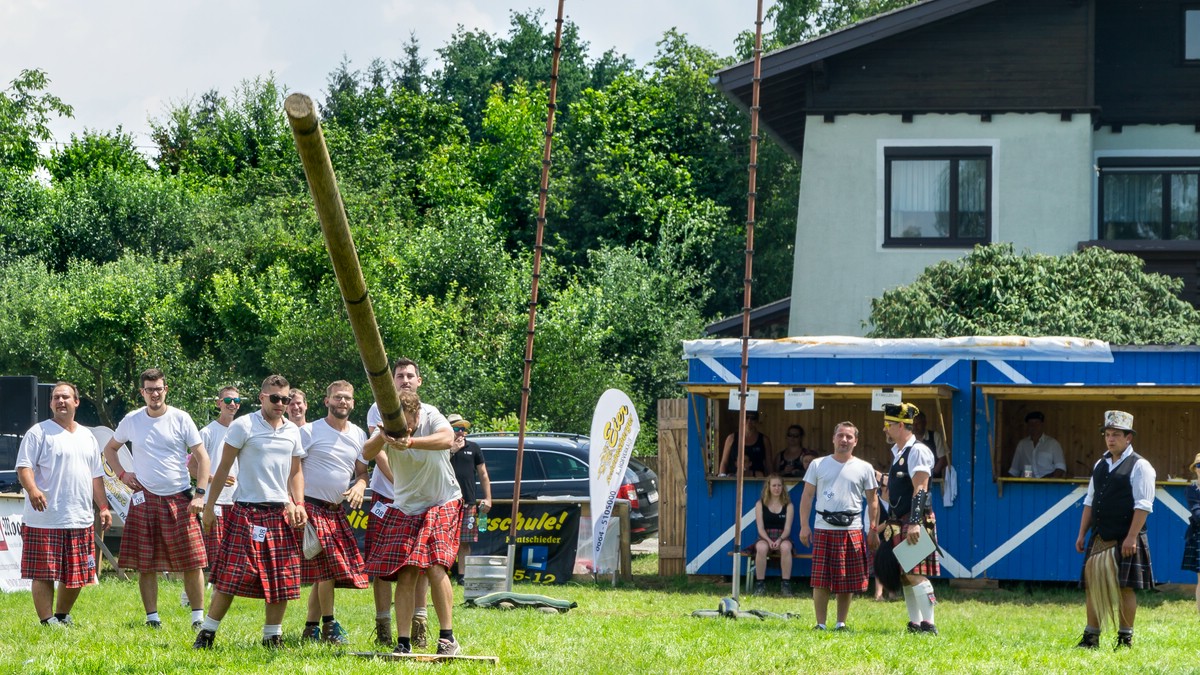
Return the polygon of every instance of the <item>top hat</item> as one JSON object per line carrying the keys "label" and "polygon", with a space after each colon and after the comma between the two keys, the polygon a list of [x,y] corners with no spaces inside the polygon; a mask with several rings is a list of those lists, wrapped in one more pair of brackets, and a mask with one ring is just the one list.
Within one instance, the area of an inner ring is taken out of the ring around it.
{"label": "top hat", "polygon": [[1110,410],[1105,412],[1102,430],[1115,429],[1136,433],[1133,428],[1133,415],[1127,412],[1116,410]]}

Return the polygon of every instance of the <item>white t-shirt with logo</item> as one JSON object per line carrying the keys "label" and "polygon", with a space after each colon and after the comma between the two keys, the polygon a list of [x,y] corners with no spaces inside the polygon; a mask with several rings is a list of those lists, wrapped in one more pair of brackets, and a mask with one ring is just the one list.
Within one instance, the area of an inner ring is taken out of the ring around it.
{"label": "white t-shirt with logo", "polygon": [[157,417],[151,417],[144,406],[126,415],[118,425],[112,437],[119,443],[132,442],[132,466],[125,469],[136,474],[138,480],[146,490],[157,496],[172,496],[190,488],[190,477],[187,467],[189,449],[204,442],[193,420],[183,411],[167,405],[164,414]]}
{"label": "white t-shirt with logo", "polygon": [[814,528],[826,530],[862,530],[862,513],[866,491],[879,488],[874,469],[870,463],[853,456],[844,463],[840,463],[832,456],[823,456],[812,461],[805,473],[804,482],[813,485],[815,489],[815,510],[829,512],[855,512],[856,516],[850,525],[841,527],[829,524],[817,512]]}
{"label": "white t-shirt with logo", "polygon": [[[218,421],[214,420],[200,430],[202,441],[210,457],[210,475],[214,475],[218,469],[224,446],[224,440],[229,427],[224,426]],[[233,504],[236,485],[222,487],[215,504],[226,505]],[[238,476],[238,463],[236,459],[231,466],[229,476],[234,477]],[[217,486],[209,485],[209,491],[213,490]]]}
{"label": "white t-shirt with logo", "polygon": [[346,491],[355,474],[355,465],[362,453],[362,447],[366,440],[366,433],[357,425],[347,422],[345,431],[338,432],[324,418],[301,427],[301,436],[304,453],[302,462],[305,482],[304,487],[305,496],[336,504],[343,501],[342,493]]}
{"label": "white t-shirt with logo", "polygon": [[104,475],[99,446],[94,436],[88,428],[77,424],[75,432],[70,432],[52,420],[46,420],[32,427],[22,439],[18,452],[15,467],[32,469],[35,486],[44,493],[47,501],[46,509],[40,512],[33,509],[26,494],[22,522],[31,527],[46,529],[75,529],[93,526],[93,479]]}
{"label": "white t-shirt with logo", "polygon": [[303,456],[303,448],[298,427],[284,417],[278,429],[271,427],[263,417],[260,410],[234,420],[225,435],[225,443],[239,450],[238,459],[240,470],[235,492],[235,500],[240,502],[263,503],[289,503],[288,483],[293,457]]}

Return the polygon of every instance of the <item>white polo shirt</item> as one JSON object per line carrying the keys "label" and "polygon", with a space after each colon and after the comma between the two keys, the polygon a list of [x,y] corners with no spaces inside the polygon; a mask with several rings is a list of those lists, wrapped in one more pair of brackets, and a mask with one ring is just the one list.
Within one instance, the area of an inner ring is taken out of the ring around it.
{"label": "white polo shirt", "polygon": [[234,420],[226,434],[225,443],[239,450],[238,461],[240,468],[235,494],[235,501],[257,503],[289,503],[288,483],[293,457],[302,457],[303,449],[298,427],[284,417],[278,429],[271,427],[263,417],[260,410]]}
{"label": "white polo shirt", "polygon": [[305,482],[305,496],[336,504],[343,501],[343,496],[355,474],[355,465],[362,453],[362,447],[366,440],[365,432],[358,426],[347,422],[345,431],[338,432],[324,418],[304,426],[300,431],[304,453],[302,462]]}

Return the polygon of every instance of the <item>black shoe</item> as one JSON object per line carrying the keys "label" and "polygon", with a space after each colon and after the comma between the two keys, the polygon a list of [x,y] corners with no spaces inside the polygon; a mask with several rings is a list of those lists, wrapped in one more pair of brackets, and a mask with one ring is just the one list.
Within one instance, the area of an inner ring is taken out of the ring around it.
{"label": "black shoe", "polygon": [[197,632],[202,629],[203,621],[201,620],[197,620],[192,622],[191,626],[193,631]]}
{"label": "black shoe", "polygon": [[1120,650],[1122,648],[1132,648],[1132,633],[1118,632],[1116,645],[1114,651]]}
{"label": "black shoe", "polygon": [[397,642],[394,649],[392,653],[395,654],[411,654],[411,647],[407,645]]}
{"label": "black shoe", "polygon": [[1099,634],[1091,633],[1085,631],[1080,641],[1075,648],[1096,649],[1099,647]]}
{"label": "black shoe", "polygon": [[780,593],[782,597],[793,597],[793,593],[791,587],[790,580],[784,580],[781,584],[781,589]]}
{"label": "black shoe", "polygon": [[758,596],[765,595],[766,591],[765,581],[759,580],[756,581],[754,586],[753,595]]}
{"label": "black shoe", "polygon": [[930,622],[922,621],[919,627],[921,633],[930,633],[928,634],[939,635],[935,624]]}
{"label": "black shoe", "polygon": [[145,620],[145,626],[156,630],[161,629],[162,625],[161,620]]}
{"label": "black shoe", "polygon": [[282,648],[284,645],[284,641],[281,635],[275,635],[268,637],[264,637],[262,640],[262,645],[267,648],[274,649]]}
{"label": "black shoe", "polygon": [[197,635],[193,645],[193,649],[208,649],[212,648],[215,640],[215,631],[201,629]]}
{"label": "black shoe", "polygon": [[907,631],[910,633],[918,633],[922,630],[920,625],[911,621],[907,623]]}

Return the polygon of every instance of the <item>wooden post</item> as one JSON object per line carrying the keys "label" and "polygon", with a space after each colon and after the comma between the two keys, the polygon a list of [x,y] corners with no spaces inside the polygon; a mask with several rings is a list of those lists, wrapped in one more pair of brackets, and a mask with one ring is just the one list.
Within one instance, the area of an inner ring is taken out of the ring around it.
{"label": "wooden post", "polygon": [[620,577],[623,581],[632,581],[632,566],[630,519],[630,504],[627,500],[619,499],[614,504],[614,513],[620,522],[620,535],[618,540]]}
{"label": "wooden post", "polygon": [[392,437],[403,438],[408,435],[388,361],[353,241],[332,165],[312,100],[304,94],[293,93],[285,100],[285,108],[319,218],[327,249],[332,262],[351,325],[375,401],[382,417],[384,430]]}

